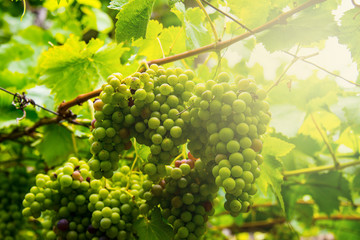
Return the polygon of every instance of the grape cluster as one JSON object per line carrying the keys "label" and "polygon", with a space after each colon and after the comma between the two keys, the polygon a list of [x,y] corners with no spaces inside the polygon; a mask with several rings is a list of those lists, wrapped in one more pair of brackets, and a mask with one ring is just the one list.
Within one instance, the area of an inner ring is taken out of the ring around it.
{"label": "grape cluster", "polygon": [[260,172],[259,165],[263,162],[263,158],[259,153],[262,148],[262,142],[259,136],[265,133],[266,127],[270,120],[269,107],[268,103],[264,101],[267,93],[261,89],[257,89],[255,82],[249,79],[238,79],[230,83],[230,76],[226,73],[221,73],[218,77],[217,81],[210,80],[205,83],[197,84],[194,90],[195,95],[189,100],[193,106],[190,112],[192,126],[195,134],[191,135],[188,147],[195,157],[200,157],[209,168],[215,178],[216,185],[221,186],[226,190],[226,196],[225,208],[234,216],[246,211],[250,205],[250,196],[256,193],[255,179],[260,176]]}
{"label": "grape cluster", "polygon": [[[129,166],[124,166],[114,173],[111,180],[100,180],[94,179],[89,170],[89,166],[85,161],[72,157],[62,166],[53,171],[49,171],[47,175],[39,173],[36,177],[36,183],[25,196],[23,203],[23,215],[26,217],[42,218],[43,234],[48,240],[57,239],[129,239],[134,237],[132,226],[140,214],[139,206],[146,202],[139,197],[143,193],[142,188],[144,176],[131,172]],[[149,208],[143,211],[145,215]]]}
{"label": "grape cluster", "polygon": [[[133,230],[133,224],[138,218],[140,214],[139,206],[146,201],[138,197],[142,192],[142,176],[131,172],[129,166],[123,166],[116,172],[114,174],[111,181],[107,180],[108,182],[106,186],[101,186],[101,181],[97,180],[93,180],[91,184],[98,184],[97,191],[89,196],[89,202],[88,209],[92,212],[91,225],[92,232],[98,231],[109,239],[133,239],[136,234]],[[146,209],[145,215],[149,209]]]}
{"label": "grape cluster", "polygon": [[226,199],[225,208],[235,216],[242,212],[247,211],[251,201],[250,196],[256,193],[255,179],[260,176],[259,165],[264,161],[260,153],[262,146],[261,135],[265,133],[266,127],[270,120],[269,107],[268,103],[264,101],[267,92],[258,88],[253,80],[240,78],[233,81],[227,73],[220,73],[216,80],[209,80],[205,82],[195,78],[194,73],[190,70],[183,70],[179,68],[165,68],[152,64],[145,72],[137,72],[125,78],[119,72],[110,76],[107,84],[103,85],[100,100],[94,103],[96,111],[91,150],[94,157],[88,162],[95,178],[106,177],[111,177],[118,164],[117,159],[120,152],[131,145],[130,138],[134,138],[139,143],[150,147],[151,153],[142,169],[149,179],[155,182],[166,175],[166,167],[179,153],[179,148],[189,140],[187,146],[194,156],[201,158],[207,171],[212,173],[218,186],[222,186],[226,192]]}
{"label": "grape cluster", "polygon": [[31,188],[29,193],[26,194],[23,203],[24,208],[22,213],[26,217],[30,217],[39,218],[43,212],[48,210],[51,212],[43,223],[44,229],[43,235],[48,239],[56,239],[59,237],[63,239],[84,239],[91,234],[86,230],[90,223],[91,215],[87,208],[88,200],[88,195],[94,190],[90,183],[91,176],[89,171],[89,167],[85,161],[72,157],[62,166],[53,171],[49,171],[47,175],[39,173],[36,177],[36,185]]}
{"label": "grape cluster", "polygon": [[165,165],[170,164],[172,159],[179,154],[178,147],[186,142],[192,130],[187,126],[190,122],[189,113],[185,107],[187,102],[192,95],[192,91],[195,85],[193,71],[189,70],[184,71],[180,68],[171,68],[165,69],[160,66],[152,65],[144,73],[137,72],[125,78],[119,72],[108,77],[108,83],[102,86],[101,99],[95,102],[94,106],[96,110],[91,150],[94,156],[89,162],[91,168],[94,172],[94,177],[99,179],[102,175],[107,178],[111,177],[111,170],[116,169],[116,163],[119,152],[130,145],[129,140],[132,136],[139,143],[150,147],[151,153],[148,159],[149,163],[144,166],[144,172],[154,181],[165,175]]}
{"label": "grape cluster", "polygon": [[7,172],[0,172],[0,235],[0,239],[4,239],[8,240],[15,239],[15,237],[19,231],[19,229],[22,229],[25,223],[25,221],[21,213],[21,203],[26,193],[29,189],[34,178],[28,173],[24,167],[16,167]]}
{"label": "grape cluster", "polygon": [[158,184],[153,185],[151,189],[143,195],[148,197],[147,201],[150,206],[161,204],[162,214],[174,228],[174,239],[200,239],[204,234],[206,230],[206,223],[208,219],[214,212],[212,206],[212,202],[218,191],[218,187],[214,184],[214,180],[204,167],[204,163],[200,160],[189,159],[176,162],[177,167],[173,167],[167,166],[167,173],[164,179]]}

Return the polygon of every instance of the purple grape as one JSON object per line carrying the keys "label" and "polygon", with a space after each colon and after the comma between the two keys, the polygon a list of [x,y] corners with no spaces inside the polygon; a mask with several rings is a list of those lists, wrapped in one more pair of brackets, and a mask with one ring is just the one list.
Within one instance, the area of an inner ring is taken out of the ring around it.
{"label": "purple grape", "polygon": [[60,219],[57,224],[57,228],[62,231],[64,232],[68,230],[69,228],[69,221],[66,219]]}
{"label": "purple grape", "polygon": [[88,232],[92,234],[95,234],[97,231],[98,230],[91,225],[89,225],[87,229]]}

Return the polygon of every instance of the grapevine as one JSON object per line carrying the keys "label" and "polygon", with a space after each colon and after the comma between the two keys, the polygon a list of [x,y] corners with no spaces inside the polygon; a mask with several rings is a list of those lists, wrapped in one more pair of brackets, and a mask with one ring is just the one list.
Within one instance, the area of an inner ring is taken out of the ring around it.
{"label": "grapevine", "polygon": [[131,240],[262,239],[295,239],[300,238],[359,239],[359,227],[359,121],[359,56],[358,52],[359,6],[355,1],[328,1],[324,0],[249,2],[244,5],[235,0],[219,1],[142,0],[32,1],[1,1],[0,6],[0,111],[0,239],[89,240],[127,239]]}

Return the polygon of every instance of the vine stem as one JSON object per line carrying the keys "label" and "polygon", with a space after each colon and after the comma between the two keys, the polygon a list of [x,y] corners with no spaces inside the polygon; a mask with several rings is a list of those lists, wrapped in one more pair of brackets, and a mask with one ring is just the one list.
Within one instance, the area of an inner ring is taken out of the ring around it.
{"label": "vine stem", "polygon": [[[267,203],[254,204],[250,207],[253,209],[256,208],[262,208],[271,207],[280,206],[276,203],[270,202],[265,202]],[[299,199],[301,200],[296,201],[296,204],[303,205],[314,205],[315,203],[316,202],[312,200],[310,201],[306,201]],[[360,207],[360,204],[357,204],[349,202],[341,201],[340,204],[341,206],[345,206]]]}
{"label": "vine stem", "polygon": [[[220,226],[214,226],[217,230],[228,229],[232,232],[234,233],[243,232],[252,232],[261,230],[268,229],[278,224],[282,224],[286,223],[286,219],[281,217],[282,218],[269,219],[260,221],[248,222],[242,223],[241,225],[237,224],[228,225]],[[360,216],[354,215],[347,215],[337,214],[335,215],[329,216],[325,216],[321,215],[312,217],[312,221],[314,222],[322,220],[341,220],[360,221]]]}
{"label": "vine stem", "polygon": [[357,160],[349,162],[340,164],[339,163],[337,167],[333,165],[321,166],[314,167],[308,168],[300,169],[289,171],[283,171],[283,173],[282,173],[285,179],[286,178],[292,176],[297,176],[297,175],[313,173],[318,172],[333,170],[338,170],[353,166],[358,165],[360,164],[360,160]]}

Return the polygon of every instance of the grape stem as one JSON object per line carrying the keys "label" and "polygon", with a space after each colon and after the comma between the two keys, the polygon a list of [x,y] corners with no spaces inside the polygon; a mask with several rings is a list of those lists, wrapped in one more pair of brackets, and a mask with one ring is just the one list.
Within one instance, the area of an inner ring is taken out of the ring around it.
{"label": "grape stem", "polygon": [[[287,223],[285,218],[276,218],[274,219],[270,219],[259,221],[247,222],[243,223],[240,225],[235,223],[230,225],[226,225],[217,227],[213,227],[218,230],[227,229],[228,229],[233,233],[246,232],[250,232],[263,231],[267,229],[271,229],[274,225]],[[360,221],[360,216],[337,214],[336,215],[328,216],[321,215],[315,216],[312,219],[313,223],[314,222],[322,220],[341,220]]]}
{"label": "grape stem", "polygon": [[320,166],[308,168],[301,169],[289,171],[283,171],[282,173],[284,177],[284,180],[287,180],[288,177],[295,176],[303,174],[308,174],[318,172],[333,170],[338,170],[353,166],[358,165],[360,164],[360,160],[356,160],[354,161],[353,161],[345,163],[339,163],[337,167],[333,165],[324,166]]}

